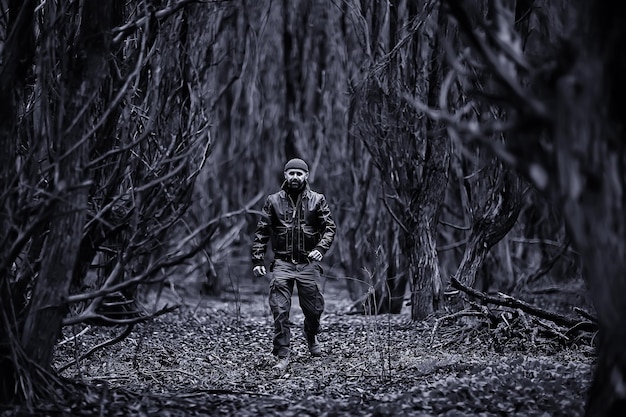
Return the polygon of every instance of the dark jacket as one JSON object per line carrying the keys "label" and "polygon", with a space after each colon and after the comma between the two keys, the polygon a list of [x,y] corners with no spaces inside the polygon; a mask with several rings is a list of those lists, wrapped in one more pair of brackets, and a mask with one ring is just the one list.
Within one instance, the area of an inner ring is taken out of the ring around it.
{"label": "dark jacket", "polygon": [[328,251],[334,239],[336,231],[336,225],[332,218],[330,210],[324,195],[311,190],[307,184],[295,202],[284,189],[276,193],[269,195],[262,210],[262,214],[258,222],[252,246],[252,260],[253,266],[263,265],[268,242],[271,240],[275,258],[302,263],[308,262],[307,254],[316,249],[323,255]]}

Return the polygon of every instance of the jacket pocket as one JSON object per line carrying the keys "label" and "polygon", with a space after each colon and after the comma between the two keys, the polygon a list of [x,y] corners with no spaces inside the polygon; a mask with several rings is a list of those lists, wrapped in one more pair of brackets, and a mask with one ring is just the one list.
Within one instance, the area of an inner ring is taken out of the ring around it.
{"label": "jacket pocket", "polygon": [[277,228],[273,234],[272,247],[275,252],[283,253],[287,251],[288,241],[288,230],[285,228]]}
{"label": "jacket pocket", "polygon": [[302,232],[304,247],[305,252],[309,252],[315,248],[319,242],[321,237],[319,233],[312,227],[308,226],[302,226]]}

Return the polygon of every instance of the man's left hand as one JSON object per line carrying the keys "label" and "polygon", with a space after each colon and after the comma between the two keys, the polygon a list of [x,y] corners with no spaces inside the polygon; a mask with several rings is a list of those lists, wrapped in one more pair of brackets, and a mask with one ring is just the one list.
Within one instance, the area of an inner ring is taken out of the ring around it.
{"label": "man's left hand", "polygon": [[310,252],[308,256],[311,260],[316,261],[318,262],[322,260],[323,256],[318,250],[314,250]]}

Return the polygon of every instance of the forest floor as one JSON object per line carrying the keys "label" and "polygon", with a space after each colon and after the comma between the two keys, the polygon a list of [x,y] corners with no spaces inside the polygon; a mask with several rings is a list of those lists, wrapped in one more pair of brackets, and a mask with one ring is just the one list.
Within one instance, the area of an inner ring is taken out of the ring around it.
{"label": "forest floor", "polygon": [[[283,372],[272,368],[276,360],[271,354],[272,321],[266,298],[268,281],[262,278],[213,297],[203,295],[192,286],[176,294],[170,291],[165,300],[182,302],[182,306],[174,312],[136,326],[124,341],[101,350],[65,370],[61,375],[82,384],[82,394],[62,403],[29,410],[32,415],[137,416],[387,416],[582,416],[594,362],[593,349],[583,340],[565,342],[556,329],[529,324],[532,319],[523,314],[509,316],[506,326],[491,328],[481,318],[441,319],[446,313],[419,323],[410,322],[410,306],[398,315],[346,315],[349,298],[342,282],[327,281],[325,287],[326,307],[319,339],[323,347],[322,358],[310,358],[301,330],[303,318],[297,298],[294,294],[291,364]],[[67,330],[56,351],[55,366],[60,366],[121,331],[115,328],[81,327]]]}

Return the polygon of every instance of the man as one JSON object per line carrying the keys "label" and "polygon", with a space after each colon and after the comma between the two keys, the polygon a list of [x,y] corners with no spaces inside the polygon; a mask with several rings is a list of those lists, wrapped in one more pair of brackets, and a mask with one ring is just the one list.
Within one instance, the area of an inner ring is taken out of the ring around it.
{"label": "man", "polygon": [[284,168],[284,181],[279,192],[269,195],[264,205],[256,230],[252,247],[253,272],[257,277],[266,275],[265,256],[268,243],[271,240],[274,257],[270,270],[274,273],[270,284],[269,303],[274,319],[273,354],[279,358],[275,368],[283,370],[288,366],[291,333],[289,319],[294,282],[297,286],[300,304],[304,315],[304,331],[310,354],[317,357],[321,356],[321,349],[316,337],[319,331],[320,319],[324,309],[324,299],[320,289],[321,261],[333,242],[336,231],[336,227],[324,195],[311,190],[308,184],[309,167],[304,160],[296,158],[288,161]]}

